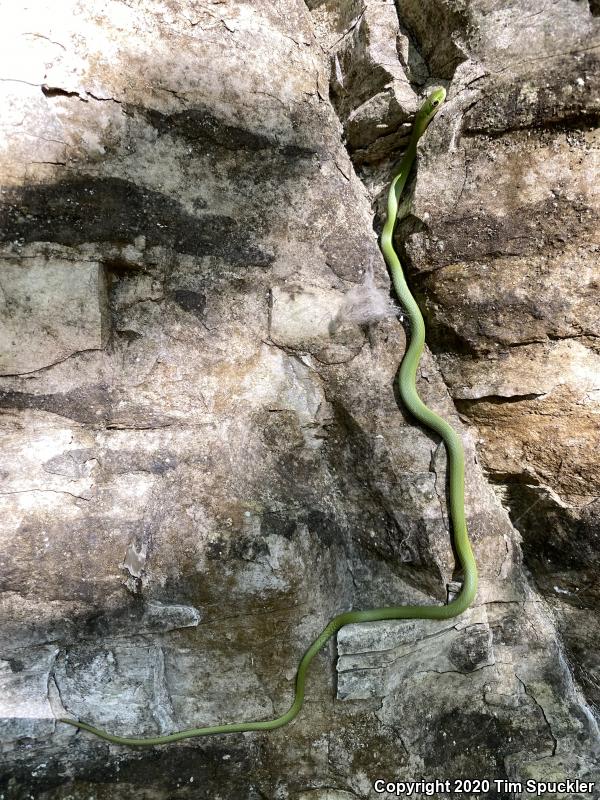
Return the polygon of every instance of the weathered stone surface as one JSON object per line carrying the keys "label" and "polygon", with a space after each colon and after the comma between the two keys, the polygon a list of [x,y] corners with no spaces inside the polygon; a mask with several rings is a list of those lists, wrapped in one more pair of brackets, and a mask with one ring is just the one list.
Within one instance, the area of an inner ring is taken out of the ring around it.
{"label": "weathered stone surface", "polygon": [[335,363],[348,361],[355,357],[365,344],[365,336],[356,325],[337,325],[344,302],[344,293],[338,292],[289,286],[282,288],[274,287],[271,293],[270,338],[277,345],[310,353],[323,363]]}
{"label": "weathered stone surface", "polygon": [[[416,77],[406,66],[416,64],[417,77],[422,77],[421,65],[411,57],[414,50],[408,37],[400,31],[398,16],[393,2],[346,3],[333,16],[327,3],[314,13],[323,39],[333,52],[331,83],[333,103],[343,124],[347,145],[355,161],[371,161],[398,150],[398,128],[404,123],[404,135],[411,133],[409,121],[417,107],[417,96],[410,83]],[[348,20],[350,10],[356,15]],[[338,23],[332,31],[331,21]]]}
{"label": "weathered stone surface", "polygon": [[[594,49],[597,23],[582,3],[424,3],[353,2],[240,2],[101,3],[69,1],[14,10],[2,53],[1,260],[14,271],[61,264],[73,274],[85,264],[106,276],[107,314],[97,292],[85,294],[93,346],[63,337],[74,318],[68,302],[79,283],[65,279],[49,320],[45,353],[56,340],[65,349],[26,370],[30,347],[17,347],[18,367],[0,378],[2,417],[0,547],[0,792],[6,800],[88,798],[343,800],[374,797],[377,777],[576,777],[598,781],[596,609],[593,431],[598,391],[594,259],[597,235]],[[457,582],[445,502],[445,456],[436,439],[404,417],[393,386],[407,335],[389,309],[361,317],[354,307],[357,291],[389,287],[371,221],[424,88],[440,81],[450,96],[423,143],[412,208],[401,232],[412,282],[424,302],[431,338],[417,376],[423,399],[459,429],[466,445],[468,523],[481,573],[477,603],[465,617],[445,623],[392,623],[348,628],[314,660],[301,717],[278,731],[202,739],[145,752],[113,747],[54,720],[74,714],[122,734],[150,734],[217,722],[269,718],[289,708],[298,659],[331,617],[343,609],[444,601]],[[39,269],[43,295],[51,297],[52,272]],[[539,594],[551,600],[563,638]],[[576,455],[560,462],[564,442]]]}
{"label": "weathered stone surface", "polygon": [[101,350],[106,343],[109,331],[106,283],[102,265],[93,262],[77,263],[39,257],[26,260],[15,257],[0,260],[0,288],[2,296],[0,307],[0,374],[23,374],[43,368],[85,350]]}
{"label": "weathered stone surface", "polygon": [[471,34],[464,53],[470,57],[457,69],[447,104],[429,138],[432,145],[418,172],[412,215],[404,224],[406,258],[428,319],[430,340],[458,409],[478,428],[480,457],[524,538],[525,555],[540,587],[555,606],[563,633],[577,643],[570,652],[576,670],[596,707],[600,699],[588,676],[600,671],[600,662],[584,653],[587,634],[572,628],[569,592],[583,597],[575,602],[582,614],[598,607],[586,587],[597,570],[598,552],[598,368],[599,273],[597,264],[599,205],[598,92],[600,27],[583,3],[557,2],[548,7],[534,3],[522,17],[516,5],[470,4]]}
{"label": "weathered stone surface", "polygon": [[454,620],[427,624],[422,621],[413,621],[393,623],[374,623],[346,627],[338,635],[338,683],[337,690],[338,698],[344,700],[363,700],[375,697],[382,698],[399,689],[406,691],[406,678],[427,673],[448,674],[467,674],[493,665],[492,637],[484,607],[464,615],[458,623]]}
{"label": "weathered stone surface", "polygon": [[[48,687],[52,666],[58,652],[57,646],[37,647],[33,653],[29,650],[17,651],[0,662],[0,712],[1,716],[0,733],[3,742],[9,742],[18,737],[47,737],[53,733],[55,721],[49,698]],[[4,651],[5,657],[10,655]]]}

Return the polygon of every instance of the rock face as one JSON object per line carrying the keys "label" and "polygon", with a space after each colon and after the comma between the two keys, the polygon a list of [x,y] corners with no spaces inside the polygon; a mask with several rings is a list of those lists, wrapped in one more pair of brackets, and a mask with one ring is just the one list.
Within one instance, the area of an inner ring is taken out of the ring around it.
{"label": "rock face", "polygon": [[[11,12],[1,69],[2,127],[0,218],[2,474],[0,549],[0,792],[5,800],[116,797],[335,800],[378,797],[376,779],[600,780],[598,714],[597,488],[598,328],[598,9],[581,2],[371,2],[86,2],[70,1]],[[396,403],[393,384],[407,335],[377,291],[390,286],[372,224],[424,91],[441,82],[449,99],[422,143],[412,205],[397,235],[413,286],[427,315],[430,343],[419,372],[422,397],[462,433],[467,453],[467,516],[481,575],[475,606],[455,621],[382,623],[345,627],[311,667],[305,708],[293,725],[272,732],[200,739],[165,748],[137,750],[113,746],[55,721],[68,713],[124,735],[150,735],[198,725],[270,718],[289,708],[298,659],[332,616],[343,609],[445,601],[454,570],[445,501],[445,457],[434,436],[416,427]],[[357,309],[361,290],[375,298],[369,312]]]}
{"label": "rock face", "polygon": [[[597,456],[600,403],[600,272],[598,268],[600,205],[599,189],[600,25],[583,4],[557,3],[550,9],[531,7],[525,26],[511,10],[475,5],[470,11],[469,58],[457,70],[453,83],[454,99],[437,130],[439,149],[419,174],[412,219],[406,221],[406,254],[428,317],[431,343],[457,409],[478,429],[480,459],[522,536],[524,556],[539,588],[554,609],[574,670],[592,704],[600,709],[600,661],[588,643],[599,633],[596,577],[600,563],[600,475]],[[457,176],[440,187],[439,175]],[[457,114],[461,113],[460,134],[456,128]]]}
{"label": "rock face", "polygon": [[[4,375],[19,375],[33,372],[68,358],[76,352],[84,350],[100,350],[106,345],[108,336],[107,301],[104,270],[98,262],[82,262],[74,269],[71,261],[32,255],[27,261],[20,256],[3,258],[2,273],[4,314],[1,323],[0,334],[4,347],[0,359],[0,372]],[[57,313],[57,309],[64,309],[64,313]]]}

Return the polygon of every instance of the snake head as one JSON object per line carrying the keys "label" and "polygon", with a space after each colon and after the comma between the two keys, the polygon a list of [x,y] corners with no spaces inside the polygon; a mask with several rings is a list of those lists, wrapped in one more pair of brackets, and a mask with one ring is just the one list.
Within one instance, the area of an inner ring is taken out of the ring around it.
{"label": "snake head", "polygon": [[446,97],[446,91],[443,87],[439,87],[432,90],[423,104],[417,113],[415,123],[415,127],[418,131],[418,135],[422,134],[437,112],[443,103]]}
{"label": "snake head", "polygon": [[435,115],[443,103],[446,97],[446,90],[442,87],[438,87],[431,91],[421,109],[421,111],[424,111],[428,118],[428,122]]}

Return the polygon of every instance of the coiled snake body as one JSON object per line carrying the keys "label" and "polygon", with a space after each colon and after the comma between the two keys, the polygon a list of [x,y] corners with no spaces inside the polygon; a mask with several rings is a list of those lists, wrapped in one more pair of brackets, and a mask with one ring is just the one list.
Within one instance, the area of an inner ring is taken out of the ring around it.
{"label": "coiled snake body", "polygon": [[463,572],[462,588],[458,596],[446,605],[388,607],[342,613],[333,618],[306,651],[299,664],[296,676],[294,701],[288,711],[275,719],[215,725],[184,730],[171,734],[145,738],[133,738],[114,735],[78,720],[62,718],[60,721],[87,731],[112,743],[135,746],[148,746],[166,744],[194,737],[252,731],[269,731],[288,724],[297,716],[303,705],[307,671],[313,659],[331,637],[347,624],[386,620],[417,619],[443,620],[454,617],[464,612],[473,601],[477,586],[477,570],[467,533],[464,506],[464,455],[461,440],[449,424],[428,408],[419,397],[416,387],[416,372],[425,343],[425,327],[421,313],[406,283],[398,257],[394,251],[392,239],[398,211],[399,200],[416,156],[417,143],[446,97],[442,88],[433,90],[416,115],[410,142],[389,190],[386,220],[381,237],[381,249],[391,272],[394,288],[410,322],[410,341],[399,371],[399,388],[402,401],[415,418],[426,427],[436,432],[444,441],[448,457],[449,483],[449,514],[452,524],[455,550]]}

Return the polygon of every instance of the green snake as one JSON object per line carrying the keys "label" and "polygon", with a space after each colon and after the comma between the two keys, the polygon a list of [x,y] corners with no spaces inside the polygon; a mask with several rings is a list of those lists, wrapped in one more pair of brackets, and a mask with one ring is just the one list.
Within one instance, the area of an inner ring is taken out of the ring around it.
{"label": "green snake", "polygon": [[446,605],[417,606],[407,605],[341,613],[333,618],[306,651],[299,664],[296,676],[294,702],[284,714],[273,719],[224,724],[189,729],[166,735],[144,738],[133,738],[114,735],[83,722],[63,717],[60,721],[84,730],[112,743],[135,746],[149,746],[166,744],[194,737],[254,731],[271,731],[289,723],[300,713],[304,700],[306,675],[311,662],[328,641],[345,625],[385,620],[422,619],[442,620],[452,618],[464,612],[474,600],[477,587],[477,570],[467,533],[464,506],[464,454],[461,440],[451,426],[427,407],[419,397],[416,387],[416,372],[425,343],[425,328],[422,315],[406,283],[398,257],[394,250],[392,238],[398,212],[399,200],[416,157],[418,141],[445,99],[445,89],[439,88],[432,91],[417,113],[409,144],[389,190],[386,221],[381,236],[381,249],[391,272],[394,288],[410,322],[410,342],[399,369],[399,388],[402,401],[416,419],[427,428],[436,432],[444,441],[448,457],[449,481],[449,512],[452,524],[455,550],[463,572],[462,588],[456,598]]}

